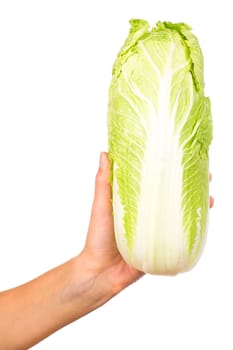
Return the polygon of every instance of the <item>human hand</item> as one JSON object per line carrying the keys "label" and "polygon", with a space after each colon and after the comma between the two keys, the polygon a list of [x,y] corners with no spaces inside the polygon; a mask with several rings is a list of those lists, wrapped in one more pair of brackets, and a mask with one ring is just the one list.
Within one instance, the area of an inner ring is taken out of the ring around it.
{"label": "human hand", "polygon": [[100,156],[100,162],[99,169],[96,176],[95,187],[95,192],[90,222],[85,246],[82,254],[86,255],[86,260],[91,267],[98,272],[96,274],[103,273],[105,278],[113,289],[113,294],[117,293],[121,290],[141,277],[143,273],[128,265],[122,258],[117,248],[114,235],[113,212],[111,200],[110,169],[110,164],[107,153],[102,152]]}

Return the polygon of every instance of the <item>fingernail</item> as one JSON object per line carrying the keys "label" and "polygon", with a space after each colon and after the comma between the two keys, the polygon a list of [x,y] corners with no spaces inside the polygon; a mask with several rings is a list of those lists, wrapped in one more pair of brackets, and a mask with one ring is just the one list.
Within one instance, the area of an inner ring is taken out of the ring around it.
{"label": "fingernail", "polygon": [[105,169],[107,166],[107,158],[105,153],[103,152],[101,152],[100,155],[99,165],[100,169]]}

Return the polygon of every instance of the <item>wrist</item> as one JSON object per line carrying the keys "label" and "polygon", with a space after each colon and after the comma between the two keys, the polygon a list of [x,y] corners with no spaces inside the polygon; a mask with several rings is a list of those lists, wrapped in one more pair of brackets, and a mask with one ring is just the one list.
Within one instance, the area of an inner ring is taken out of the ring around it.
{"label": "wrist", "polygon": [[127,265],[119,254],[112,257],[111,258],[98,255],[96,256],[91,252],[84,248],[81,254],[76,259],[82,259],[82,263],[89,275],[96,288],[98,287],[101,292],[108,296],[108,300],[109,299],[120,292],[143,275],[143,273],[134,269],[134,268]]}
{"label": "wrist", "polygon": [[68,284],[64,291],[64,296],[63,301],[68,304],[72,306],[78,313],[75,317],[76,319],[93,310],[99,307],[113,297],[114,293],[111,285],[104,276],[104,272],[96,265],[89,258],[85,253],[81,253],[81,254],[74,258],[69,262],[71,267],[71,275],[69,279]]}

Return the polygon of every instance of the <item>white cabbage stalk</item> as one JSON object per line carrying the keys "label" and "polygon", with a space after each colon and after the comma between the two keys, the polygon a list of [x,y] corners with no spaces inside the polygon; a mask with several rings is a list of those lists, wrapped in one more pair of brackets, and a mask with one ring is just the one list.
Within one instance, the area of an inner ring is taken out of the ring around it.
{"label": "white cabbage stalk", "polygon": [[109,154],[112,173],[113,208],[116,242],[121,255],[131,265],[146,273],[171,275],[190,270],[199,259],[206,237],[209,206],[209,170],[208,151],[212,136],[212,125],[210,100],[204,96],[203,65],[203,56],[196,37],[190,32],[190,27],[183,23],[173,24],[169,22],[159,23],[150,30],[148,22],[141,20],[131,20],[131,28],[128,36],[116,59],[113,69],[113,75],[109,93],[108,120]]}

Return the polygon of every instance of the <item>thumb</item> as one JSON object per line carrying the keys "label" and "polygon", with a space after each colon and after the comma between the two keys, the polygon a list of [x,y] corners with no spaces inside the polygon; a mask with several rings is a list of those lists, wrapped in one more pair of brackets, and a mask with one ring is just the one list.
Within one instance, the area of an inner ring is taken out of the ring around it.
{"label": "thumb", "polygon": [[99,167],[96,177],[95,184],[95,192],[93,206],[93,210],[94,214],[97,210],[98,211],[98,215],[101,215],[112,214],[112,210],[111,199],[112,195],[111,191],[110,176],[110,163],[107,152],[101,152],[100,156]]}
{"label": "thumb", "polygon": [[93,203],[92,208],[91,217],[89,225],[87,240],[86,244],[90,247],[102,247],[103,243],[112,248],[113,240],[113,236],[114,232],[113,227],[112,198],[111,186],[110,181],[110,162],[107,153],[103,152],[100,155],[100,162],[98,171],[96,175],[95,186],[95,191]]}

